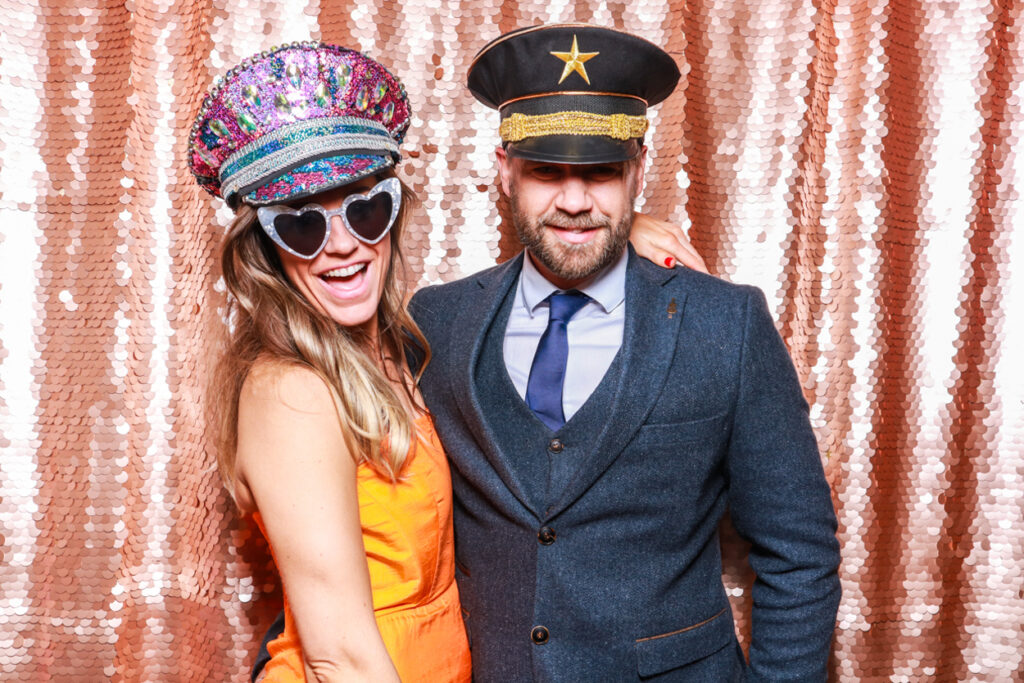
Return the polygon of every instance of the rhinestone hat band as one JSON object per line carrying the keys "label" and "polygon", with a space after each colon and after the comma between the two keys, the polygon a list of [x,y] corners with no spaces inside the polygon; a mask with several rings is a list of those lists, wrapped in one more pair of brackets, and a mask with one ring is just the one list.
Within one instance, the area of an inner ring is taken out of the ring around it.
{"label": "rhinestone hat band", "polygon": [[314,136],[325,136],[341,134],[364,135],[380,135],[388,133],[379,124],[360,117],[346,116],[334,116],[304,120],[284,125],[280,129],[266,134],[247,143],[230,154],[224,161],[218,174],[218,178],[230,177],[238,173],[241,168],[251,165],[261,156],[277,152]]}
{"label": "rhinestone hat band", "polygon": [[371,151],[376,154],[385,149],[397,160],[399,153],[398,145],[384,126],[374,121],[352,117],[336,117],[302,122],[281,128],[250,143],[227,158],[222,166],[220,174],[221,191],[225,199],[278,175],[285,169],[296,168],[310,161],[332,156]]}

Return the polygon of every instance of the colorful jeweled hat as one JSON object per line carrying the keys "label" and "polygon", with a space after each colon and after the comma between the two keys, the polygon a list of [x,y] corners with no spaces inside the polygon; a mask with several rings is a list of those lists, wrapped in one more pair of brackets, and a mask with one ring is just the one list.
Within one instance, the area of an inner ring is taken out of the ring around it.
{"label": "colorful jeweled hat", "polygon": [[219,79],[204,100],[190,133],[188,152],[189,167],[201,186],[215,196],[224,198],[233,209],[243,202],[255,206],[280,203],[338,187],[394,165],[400,158],[398,147],[410,122],[410,108],[404,87],[386,68],[358,51],[316,42],[285,45],[250,57]]}
{"label": "colorful jeweled hat", "polygon": [[674,89],[681,75],[673,58],[661,48],[644,39],[624,32],[586,24],[558,24],[528,27],[507,33],[484,45],[471,64],[467,80],[470,91],[482,104],[499,110],[501,119],[499,133],[509,155],[537,161],[575,164],[618,162],[634,158],[640,151],[647,126],[646,109],[664,100]]}

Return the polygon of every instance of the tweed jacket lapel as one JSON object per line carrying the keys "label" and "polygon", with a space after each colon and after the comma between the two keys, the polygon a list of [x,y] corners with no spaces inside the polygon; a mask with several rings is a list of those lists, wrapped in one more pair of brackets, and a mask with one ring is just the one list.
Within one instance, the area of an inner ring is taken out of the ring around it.
{"label": "tweed jacket lapel", "polygon": [[621,353],[621,374],[605,426],[588,450],[589,455],[581,459],[578,470],[555,504],[547,510],[549,518],[555,516],[578,499],[612,463],[644,423],[662,390],[667,372],[674,356],[680,324],[684,311],[686,296],[664,286],[675,277],[674,271],[662,269],[643,260],[629,247],[625,305],[627,306]]}
{"label": "tweed jacket lapel", "polygon": [[460,415],[476,439],[489,463],[515,498],[536,515],[538,509],[510,466],[509,454],[502,453],[499,438],[491,426],[502,422],[493,418],[489,421],[484,418],[478,384],[475,380],[487,333],[499,312],[509,290],[515,286],[521,271],[523,254],[498,267],[473,276],[479,289],[465,300],[454,321],[451,350],[446,371]]}

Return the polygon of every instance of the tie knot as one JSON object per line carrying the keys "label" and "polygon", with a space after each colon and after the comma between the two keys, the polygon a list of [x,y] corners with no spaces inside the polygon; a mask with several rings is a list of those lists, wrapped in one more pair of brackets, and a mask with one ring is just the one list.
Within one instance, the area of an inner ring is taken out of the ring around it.
{"label": "tie knot", "polygon": [[583,293],[576,290],[571,290],[563,293],[554,293],[549,297],[550,305],[550,320],[556,320],[564,322],[568,322],[586,303],[590,301],[590,297]]}

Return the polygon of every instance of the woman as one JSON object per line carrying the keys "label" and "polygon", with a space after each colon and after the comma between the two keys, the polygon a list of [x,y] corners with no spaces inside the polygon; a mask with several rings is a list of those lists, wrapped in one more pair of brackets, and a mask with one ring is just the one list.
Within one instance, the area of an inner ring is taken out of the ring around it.
{"label": "woman", "polygon": [[[359,52],[310,42],[257,54],[230,71],[205,99],[190,138],[189,165],[202,187],[226,200],[237,214],[224,239],[222,270],[229,293],[230,338],[216,368],[212,404],[222,478],[242,512],[253,515],[272,547],[286,592],[285,630],[267,647],[272,657],[261,675],[263,681],[469,681],[470,660],[454,579],[449,471],[406,359],[416,354],[420,371],[430,358],[425,339],[406,311],[399,277],[402,261],[400,245],[412,196],[392,172],[411,112],[403,88],[387,70]],[[688,245],[675,245],[676,258],[689,256]],[[675,238],[662,231],[662,245]],[[648,255],[661,249],[648,241]]]}

